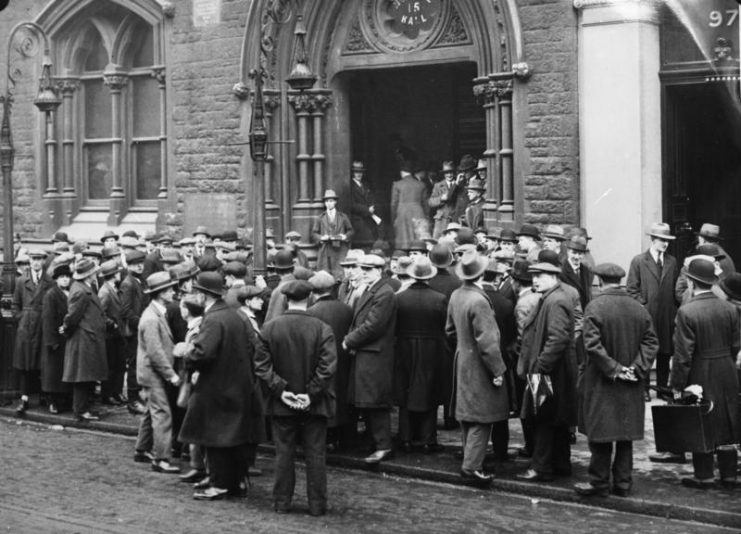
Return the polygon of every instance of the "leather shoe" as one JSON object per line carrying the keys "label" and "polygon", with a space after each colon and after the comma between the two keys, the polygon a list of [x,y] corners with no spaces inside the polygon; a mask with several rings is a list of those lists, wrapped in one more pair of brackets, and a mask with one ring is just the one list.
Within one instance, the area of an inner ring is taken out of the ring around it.
{"label": "leather shoe", "polygon": [[180,473],[181,470],[180,467],[172,465],[166,460],[154,460],[151,465],[152,470],[158,472],[162,473],[171,474]]}
{"label": "leather shoe", "polygon": [[553,476],[539,473],[532,469],[528,469],[525,473],[517,474],[516,477],[519,480],[530,482],[549,482],[553,480]]}
{"label": "leather shoe", "polygon": [[700,480],[696,478],[692,477],[683,477],[681,480],[682,485],[686,487],[697,489],[705,490],[713,488],[715,485],[715,480]]}
{"label": "leather shoe", "polygon": [[482,471],[468,471],[463,469],[460,471],[462,479],[469,484],[479,487],[485,487],[489,486],[492,482],[494,478],[494,474],[489,474]]}
{"label": "leather shoe", "polygon": [[613,495],[620,497],[628,497],[630,494],[631,489],[622,488],[615,486],[613,486],[611,491]]}
{"label": "leather shoe", "polygon": [[148,451],[142,451],[136,450],[134,456],[134,461],[140,463],[152,463],[155,459],[154,455]]}
{"label": "leather shoe", "polygon": [[210,478],[211,477],[207,476],[206,477],[197,482],[193,484],[193,488],[197,490],[202,489],[208,488],[210,485]]}
{"label": "leather shoe", "polygon": [[15,411],[17,416],[21,416],[25,414],[29,407],[29,401],[26,399],[21,399]]}
{"label": "leather shoe", "polygon": [[179,478],[182,482],[189,483],[194,483],[199,481],[203,479],[206,475],[204,471],[195,469],[192,469],[187,473],[179,476]]}
{"label": "leather shoe", "polygon": [[442,452],[446,449],[444,446],[438,443],[429,443],[423,445],[423,454],[433,454]]}
{"label": "leather shoe", "polygon": [[81,414],[75,416],[76,420],[79,422],[85,422],[96,421],[101,420],[99,416],[88,411]]}
{"label": "leather shoe", "polygon": [[229,491],[225,489],[213,487],[209,487],[204,489],[195,491],[192,497],[196,500],[206,500],[210,501],[222,499],[228,495]]}
{"label": "leather shoe", "polygon": [[581,496],[588,496],[607,497],[609,493],[608,488],[599,488],[594,486],[590,483],[578,483],[574,484],[573,488],[576,493]]}
{"label": "leather shoe", "polygon": [[392,449],[385,449],[383,450],[378,450],[373,453],[364,459],[366,464],[377,464],[384,460],[390,459],[392,455]]}
{"label": "leather shoe", "polygon": [[684,453],[659,452],[661,453],[649,454],[649,460],[653,462],[662,463],[675,463],[682,464],[686,463],[686,458]]}

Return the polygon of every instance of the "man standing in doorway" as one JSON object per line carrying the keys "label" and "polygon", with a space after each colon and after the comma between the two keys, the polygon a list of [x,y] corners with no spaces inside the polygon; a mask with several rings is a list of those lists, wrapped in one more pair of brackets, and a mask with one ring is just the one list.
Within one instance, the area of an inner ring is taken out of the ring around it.
{"label": "man standing in doorway", "polygon": [[351,197],[350,220],[352,227],[355,231],[352,243],[354,248],[358,248],[368,252],[378,237],[378,226],[374,218],[376,214],[373,194],[365,182],[366,169],[362,161],[353,161],[351,169],[352,178],[351,183]]}

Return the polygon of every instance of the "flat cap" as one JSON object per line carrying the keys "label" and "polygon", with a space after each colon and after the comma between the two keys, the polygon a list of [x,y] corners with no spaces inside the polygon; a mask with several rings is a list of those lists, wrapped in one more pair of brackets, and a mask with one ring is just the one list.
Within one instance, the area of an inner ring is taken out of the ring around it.
{"label": "flat cap", "polygon": [[314,274],[308,281],[312,287],[314,291],[326,291],[331,290],[335,286],[336,282],[335,278],[331,274],[326,271],[322,270]]}
{"label": "flat cap", "polygon": [[130,250],[126,251],[125,257],[127,266],[138,263],[143,263],[146,258],[146,254],[142,251],[134,249],[135,250]]}
{"label": "flat cap", "polygon": [[259,297],[264,298],[266,294],[266,290],[253,285],[244,285],[237,290],[236,297],[237,301],[243,304],[248,300],[255,297]]}
{"label": "flat cap", "polygon": [[362,267],[372,267],[381,268],[385,267],[385,263],[384,259],[379,256],[375,254],[366,254],[358,261],[358,265]]}
{"label": "flat cap", "polygon": [[297,280],[286,283],[281,290],[289,300],[298,301],[304,300],[308,298],[312,290],[312,286],[308,281],[302,280]]}
{"label": "flat cap", "polygon": [[247,273],[247,268],[245,264],[241,262],[237,261],[231,261],[225,264],[222,270],[224,275],[232,275],[236,277],[244,277]]}
{"label": "flat cap", "polygon": [[593,272],[598,276],[604,280],[619,280],[624,277],[626,273],[623,268],[616,264],[607,262],[608,263],[602,263],[594,267]]}

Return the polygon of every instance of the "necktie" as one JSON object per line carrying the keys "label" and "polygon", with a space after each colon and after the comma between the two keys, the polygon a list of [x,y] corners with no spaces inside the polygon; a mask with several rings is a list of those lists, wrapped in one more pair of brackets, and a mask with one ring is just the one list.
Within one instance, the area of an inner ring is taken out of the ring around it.
{"label": "necktie", "polygon": [[661,254],[659,254],[657,258],[657,264],[660,271],[663,269],[663,259]]}

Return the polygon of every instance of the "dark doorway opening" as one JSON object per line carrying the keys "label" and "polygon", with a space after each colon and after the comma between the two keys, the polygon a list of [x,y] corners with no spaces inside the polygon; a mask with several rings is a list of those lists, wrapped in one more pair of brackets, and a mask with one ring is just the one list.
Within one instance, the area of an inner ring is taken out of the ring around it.
{"label": "dark doorway opening", "polygon": [[705,221],[720,225],[723,240],[720,244],[737,263],[741,258],[741,108],[734,88],[730,84],[705,81],[698,83],[665,87],[664,140],[664,209],[679,237],[675,246],[675,252],[680,260],[690,253],[695,242],[694,234]]}
{"label": "dark doorway opening", "polygon": [[375,196],[377,212],[385,222],[383,228],[386,239],[392,240],[390,202],[392,183],[399,178],[399,153],[411,154],[428,173],[432,180],[441,179],[439,172],[443,161],[452,160],[457,164],[463,154],[470,154],[479,159],[486,146],[486,126],[484,108],[475,99],[472,88],[477,72],[475,62],[426,66],[370,70],[348,73],[351,114],[351,136],[352,158],[363,160],[368,170],[366,179]]}

